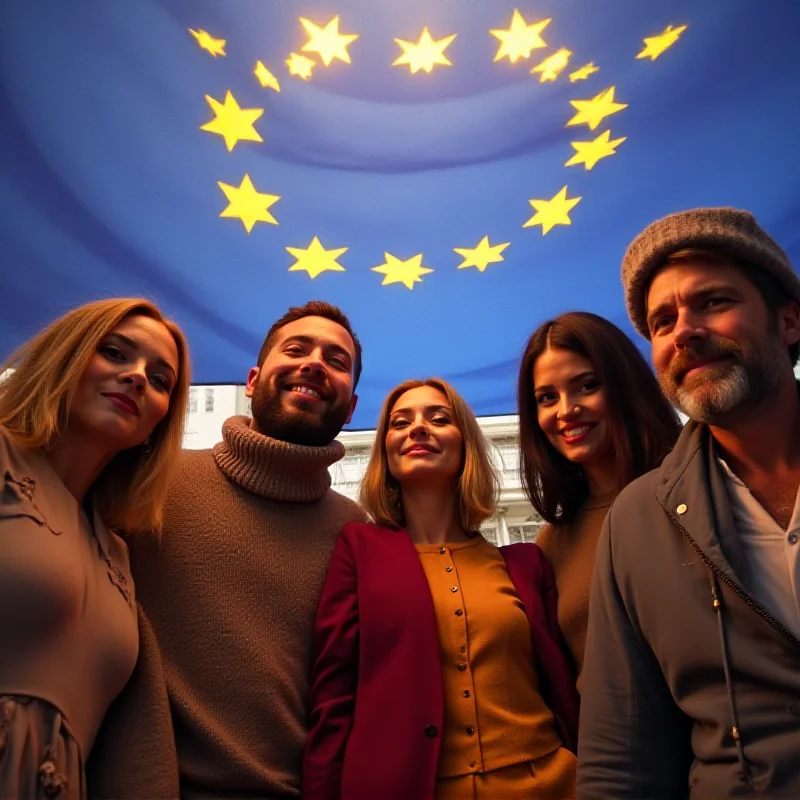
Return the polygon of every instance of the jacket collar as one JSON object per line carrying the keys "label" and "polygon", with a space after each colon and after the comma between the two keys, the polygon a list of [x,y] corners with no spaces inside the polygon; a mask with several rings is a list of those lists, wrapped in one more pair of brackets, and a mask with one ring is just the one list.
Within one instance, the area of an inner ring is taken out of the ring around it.
{"label": "jacket collar", "polygon": [[704,424],[691,421],[686,424],[672,452],[667,456],[658,472],[656,488],[656,496],[675,524],[686,531],[708,561],[730,580],[745,590],[749,581],[747,565],[735,527],[722,471],[717,461],[710,429]]}

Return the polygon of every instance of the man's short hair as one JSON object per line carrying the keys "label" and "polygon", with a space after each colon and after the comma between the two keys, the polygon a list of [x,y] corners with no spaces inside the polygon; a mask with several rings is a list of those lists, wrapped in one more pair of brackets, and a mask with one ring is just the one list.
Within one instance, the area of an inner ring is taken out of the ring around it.
{"label": "man's short hair", "polygon": [[[739,268],[745,276],[757,289],[763,299],[769,313],[773,315],[793,299],[781,283],[770,274],[756,265],[745,261],[736,255],[723,248],[696,248],[688,247],[673,252],[665,259],[663,266],[689,262],[702,262],[719,265],[730,265]],[[800,341],[788,347],[792,367],[796,365],[800,356]]]}
{"label": "man's short hair", "polygon": [[279,330],[289,323],[311,316],[321,317],[330,320],[344,328],[350,336],[354,344],[355,349],[354,378],[353,388],[357,386],[362,368],[362,348],[358,338],[352,329],[349,319],[338,307],[323,301],[311,301],[302,306],[291,308],[270,327],[259,353],[256,366],[261,367],[268,354],[276,342]]}

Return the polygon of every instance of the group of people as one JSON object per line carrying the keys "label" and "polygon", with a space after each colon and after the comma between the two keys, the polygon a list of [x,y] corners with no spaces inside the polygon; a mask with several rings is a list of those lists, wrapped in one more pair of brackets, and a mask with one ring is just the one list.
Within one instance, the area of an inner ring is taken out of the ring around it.
{"label": "group of people", "polygon": [[0,395],[0,798],[266,798],[270,800],[589,800],[800,796],[800,396],[793,372],[800,348],[800,282],[787,256],[746,211],[696,208],[657,220],[636,237],[622,259],[623,288],[633,327],[651,343],[653,370],[623,331],[591,312],[570,311],[537,327],[523,352],[518,379],[520,471],[531,504],[546,522],[536,542],[496,547],[478,532],[495,510],[499,482],[475,415],[451,384],[435,378],[409,380],[392,389],[383,405],[358,504],[332,491],[328,468],[345,454],[336,437],[355,410],[363,349],[345,314],[324,302],[292,308],[272,325],[245,384],[253,413],[224,422],[221,442],[209,451],[180,451],[191,374],[187,344],[179,328],[145,299],[111,299],[87,304],[61,317],[10,356]]}

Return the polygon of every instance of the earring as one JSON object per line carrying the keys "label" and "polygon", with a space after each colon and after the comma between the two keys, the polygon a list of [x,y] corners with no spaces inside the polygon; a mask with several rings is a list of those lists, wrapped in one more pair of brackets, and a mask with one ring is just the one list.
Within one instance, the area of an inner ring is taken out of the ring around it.
{"label": "earring", "polygon": [[151,442],[149,437],[143,442],[142,446],[142,451],[145,456],[148,456],[152,451],[152,447]]}

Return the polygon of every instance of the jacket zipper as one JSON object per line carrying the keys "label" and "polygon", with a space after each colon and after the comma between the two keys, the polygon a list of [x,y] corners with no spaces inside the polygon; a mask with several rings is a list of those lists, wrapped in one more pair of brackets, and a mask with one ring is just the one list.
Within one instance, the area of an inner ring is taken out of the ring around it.
{"label": "jacket zipper", "polygon": [[687,540],[706,565],[718,578],[732,589],[744,602],[777,630],[795,647],[800,647],[800,639],[796,638],[790,631],[753,600],[735,583],[728,578],[707,556],[693,538],[677,519],[668,512],[669,516],[673,523]]}

